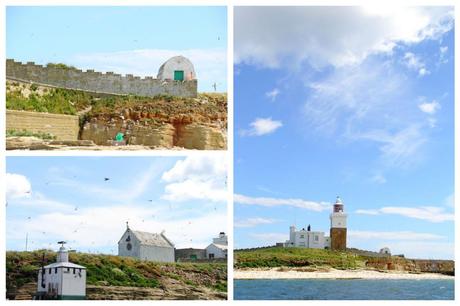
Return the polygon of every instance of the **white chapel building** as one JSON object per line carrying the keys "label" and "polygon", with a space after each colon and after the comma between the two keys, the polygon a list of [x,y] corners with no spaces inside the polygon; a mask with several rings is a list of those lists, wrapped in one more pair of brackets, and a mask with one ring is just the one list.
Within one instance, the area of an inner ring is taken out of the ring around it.
{"label": "white chapel building", "polygon": [[175,262],[174,244],[164,235],[164,232],[159,233],[153,233],[131,230],[127,224],[127,228],[118,243],[118,255],[123,256],[134,257],[143,260],[162,262]]}

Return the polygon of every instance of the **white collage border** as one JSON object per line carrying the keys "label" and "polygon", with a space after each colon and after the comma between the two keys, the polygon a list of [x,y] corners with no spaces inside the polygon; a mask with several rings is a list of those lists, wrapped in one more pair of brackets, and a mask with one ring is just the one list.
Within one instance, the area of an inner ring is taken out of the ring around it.
{"label": "white collage border", "polygon": [[[44,5],[93,6],[97,5],[106,6],[139,6],[143,5],[156,6],[227,6],[227,75],[228,117],[227,152],[227,164],[228,170],[227,181],[228,193],[227,210],[228,214],[227,223],[227,230],[229,238],[229,249],[233,251],[233,209],[234,165],[233,161],[234,137],[233,120],[234,116],[233,83],[233,10],[235,6],[248,6],[252,5],[261,6],[269,5],[274,6],[320,6],[369,5],[387,6],[392,5],[408,6],[427,5],[446,5],[455,6],[455,17],[456,21],[460,15],[458,6],[454,0],[447,0],[432,1],[424,0],[387,0],[383,1],[373,0],[283,0],[140,0],[49,0],[25,1],[4,0],[1,7],[0,18],[2,26],[0,33],[1,48],[0,81],[5,85],[6,33],[6,6],[14,5],[35,6]],[[3,101],[0,105],[0,148],[2,156],[0,160],[0,196],[5,199],[5,179],[6,157],[11,156],[144,156],[148,157],[163,156],[186,156],[206,154],[223,154],[223,151],[177,151],[163,150],[141,151],[39,151],[35,152],[21,151],[5,152],[5,104]],[[233,252],[229,251],[228,257],[228,301],[84,301],[80,302],[74,301],[67,303],[107,305],[126,305],[127,302],[146,305],[150,303],[157,303],[173,305],[182,305],[186,303],[212,305],[239,304],[262,305],[271,304],[282,305],[287,301],[233,301]],[[434,301],[289,301],[288,304],[331,305],[370,305],[391,305],[395,304],[416,305],[432,305]],[[5,259],[6,233],[5,225],[6,211],[3,204],[1,211],[2,225],[0,232],[0,287],[6,290],[5,267]],[[455,169],[455,192],[460,190],[459,176],[460,170],[457,154],[460,148],[459,139],[460,123],[460,107],[455,107]],[[458,59],[455,63],[455,88],[460,89],[460,82],[458,76],[460,65]],[[455,227],[455,255],[459,254],[460,247],[457,221]],[[455,33],[455,58],[459,53],[458,43],[460,35],[458,29]],[[456,301],[435,301],[439,305],[454,305]],[[5,101],[5,86],[0,86],[0,98]],[[456,276],[455,289],[457,301],[460,285]],[[34,301],[20,301],[24,305],[31,305],[37,303]],[[56,303],[60,303],[55,301],[40,301],[42,305]],[[455,101],[458,102],[458,94],[455,92]],[[456,261],[456,268],[458,271],[460,264]],[[12,301],[7,301],[7,303],[19,303]],[[4,294],[0,299],[5,300]]]}

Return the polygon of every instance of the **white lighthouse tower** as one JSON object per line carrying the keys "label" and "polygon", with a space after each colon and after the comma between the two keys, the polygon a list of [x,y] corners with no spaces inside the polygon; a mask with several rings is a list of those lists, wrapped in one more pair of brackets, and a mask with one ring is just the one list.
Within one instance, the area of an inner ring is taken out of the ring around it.
{"label": "white lighthouse tower", "polygon": [[37,293],[35,299],[79,300],[83,300],[86,296],[86,267],[69,262],[69,255],[63,244],[67,242],[60,241],[61,246],[57,254],[57,259],[55,263],[42,267],[38,272]]}
{"label": "white lighthouse tower", "polygon": [[331,250],[346,250],[347,226],[347,215],[344,211],[344,205],[342,201],[338,195],[336,201],[333,207],[333,211],[330,215],[331,226],[330,231],[331,246]]}

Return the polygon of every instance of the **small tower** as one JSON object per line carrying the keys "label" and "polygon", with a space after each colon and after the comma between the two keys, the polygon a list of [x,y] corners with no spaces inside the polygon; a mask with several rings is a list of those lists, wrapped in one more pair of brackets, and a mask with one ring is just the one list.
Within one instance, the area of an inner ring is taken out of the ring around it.
{"label": "small tower", "polygon": [[37,292],[34,299],[46,300],[53,299],[62,300],[66,300],[70,299],[75,300],[83,300],[86,296],[86,268],[68,261],[69,257],[68,251],[64,248],[65,241],[60,241],[61,246],[57,254],[57,258],[56,262],[39,269],[38,273]]}
{"label": "small tower", "polygon": [[347,227],[346,223],[347,219],[347,215],[344,211],[344,206],[342,201],[338,195],[335,203],[333,206],[333,211],[330,215],[331,225],[330,232],[331,246],[331,250],[346,250]]}

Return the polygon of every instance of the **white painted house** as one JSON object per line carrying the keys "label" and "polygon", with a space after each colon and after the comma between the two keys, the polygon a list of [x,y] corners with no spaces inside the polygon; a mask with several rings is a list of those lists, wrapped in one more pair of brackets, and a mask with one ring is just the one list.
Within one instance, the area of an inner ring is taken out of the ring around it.
{"label": "white painted house", "polygon": [[213,238],[213,242],[209,245],[206,248],[206,255],[208,259],[228,258],[227,257],[228,241],[228,237],[226,236],[224,232],[220,232],[218,237],[217,238]]}
{"label": "white painted house", "polygon": [[70,300],[83,300],[86,296],[86,267],[69,262],[69,255],[64,246],[65,242],[61,241],[61,246],[57,255],[57,260],[54,264],[46,265],[38,270],[37,293],[34,299],[47,299]]}
{"label": "white painted house", "polygon": [[159,69],[157,76],[158,79],[163,80],[188,81],[196,79],[196,75],[195,72],[194,67],[191,61],[183,56],[175,56],[166,61]]}
{"label": "white painted house", "polygon": [[315,248],[322,249],[330,247],[330,238],[325,236],[325,233],[320,231],[312,231],[309,225],[306,231],[305,227],[300,230],[296,230],[296,228],[293,224],[290,228],[290,233],[289,240],[285,242],[286,247],[296,247]]}
{"label": "white painted house", "polygon": [[162,262],[175,262],[174,245],[164,234],[164,232],[159,233],[153,233],[131,230],[128,225],[127,228],[118,243],[118,256],[125,256],[137,258],[143,260]]}

